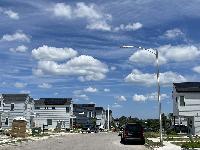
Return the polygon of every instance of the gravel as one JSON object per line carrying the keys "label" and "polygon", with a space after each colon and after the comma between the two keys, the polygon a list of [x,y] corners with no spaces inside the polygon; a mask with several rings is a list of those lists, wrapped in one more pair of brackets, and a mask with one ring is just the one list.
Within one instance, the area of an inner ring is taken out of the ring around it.
{"label": "gravel", "polygon": [[35,141],[33,141],[23,142],[16,145],[9,145],[1,147],[0,146],[0,150],[146,150],[146,148],[142,145],[124,145],[120,143],[120,137],[115,133],[93,133],[89,134],[69,134],[57,137],[49,137],[51,138]]}

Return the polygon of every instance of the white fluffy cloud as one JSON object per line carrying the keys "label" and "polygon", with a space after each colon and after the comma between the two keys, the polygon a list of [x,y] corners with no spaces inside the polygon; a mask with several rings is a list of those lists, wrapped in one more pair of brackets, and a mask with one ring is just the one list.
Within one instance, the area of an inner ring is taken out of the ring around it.
{"label": "white fluffy cloud", "polygon": [[16,82],[14,85],[16,88],[23,88],[27,86],[27,83]]}
{"label": "white fluffy cloud", "polygon": [[24,45],[21,45],[15,48],[10,48],[9,50],[13,52],[21,52],[22,53],[27,51],[28,49],[29,48]]}
{"label": "white fluffy cloud", "polygon": [[21,91],[20,92],[20,93],[25,94],[30,94],[32,92],[28,90],[23,90]]}
{"label": "white fluffy cloud", "polygon": [[30,40],[30,39],[26,34],[21,31],[18,31],[13,34],[7,34],[3,35],[2,39],[0,40],[5,41],[10,41],[8,42],[13,41],[22,41],[29,42]]}
{"label": "white fluffy cloud", "polygon": [[47,83],[43,83],[38,85],[39,88],[43,88],[48,89],[52,87],[52,85]]}
{"label": "white fluffy cloud", "polygon": [[17,20],[19,19],[19,17],[18,13],[11,10],[5,10],[3,13],[8,16],[8,17],[12,19]]}
{"label": "white fluffy cloud", "polygon": [[106,88],[105,87],[104,92],[110,92],[110,89]]}
{"label": "white fluffy cloud", "polygon": [[79,95],[75,95],[75,98],[80,99],[89,100],[89,97],[85,94],[81,94]]}
{"label": "white fluffy cloud", "polygon": [[194,66],[192,70],[195,72],[200,73],[200,66],[195,66],[195,68]]}
{"label": "white fluffy cloud", "polygon": [[59,3],[55,4],[55,5],[52,10],[55,16],[67,18],[71,18],[72,16],[72,11],[71,6],[67,5],[64,3]]}
{"label": "white fluffy cloud", "polygon": [[[129,57],[129,61],[138,63],[143,64],[148,64],[150,65],[155,64],[156,58],[154,54],[147,52],[149,51],[142,50],[138,50]],[[165,64],[167,62],[166,58],[165,58],[161,55],[159,55],[159,64]]]}
{"label": "white fluffy cloud", "polygon": [[88,4],[88,5],[83,2],[79,2],[74,6],[68,5],[64,3],[56,3],[53,7],[53,8],[48,10],[52,11],[55,16],[60,17],[67,19],[86,19],[87,23],[86,27],[87,29],[96,30],[110,31],[111,30],[111,26],[106,22],[108,21],[112,18],[111,15],[107,14],[105,14],[99,10],[97,9],[96,5],[92,4]]}
{"label": "white fluffy cloud", "polygon": [[[157,81],[156,83],[156,74],[144,73],[143,73],[140,71],[136,69],[134,69],[131,74],[130,74],[125,78],[125,82],[134,83],[143,85],[150,86],[156,85]],[[166,86],[172,86],[170,85],[174,82],[184,82],[188,80],[183,76],[171,71],[167,71],[169,72],[160,73],[160,84]]]}
{"label": "white fluffy cloud", "polygon": [[116,100],[120,102],[125,101],[127,101],[126,97],[122,95],[120,96],[116,96]]}
{"label": "white fluffy cloud", "polygon": [[98,89],[96,88],[94,88],[90,86],[90,87],[84,89],[83,91],[86,92],[93,93],[98,92]]}
{"label": "white fluffy cloud", "polygon": [[50,60],[55,61],[64,60],[75,57],[78,54],[77,51],[76,51],[71,48],[62,48],[50,47],[46,45],[44,45],[36,49],[34,49],[32,50],[32,54],[35,59],[42,60],[47,60],[52,61]]}
{"label": "white fluffy cloud", "polygon": [[[168,62],[179,62],[188,61],[196,59],[200,56],[200,51],[197,47],[193,46],[181,45],[174,46],[170,45],[165,45],[158,48],[159,54],[159,64],[164,64]],[[131,55],[129,59],[130,61],[135,62],[142,64],[155,64],[155,55],[152,54],[147,51],[143,50],[138,50]]]}
{"label": "white fluffy cloud", "polygon": [[184,34],[180,29],[176,28],[173,29],[169,30],[168,30],[164,33],[164,37],[169,38],[167,39],[172,39],[183,36]]}
{"label": "white fluffy cloud", "polygon": [[135,31],[143,27],[143,25],[139,22],[135,22],[137,23],[131,23],[133,24],[130,23],[126,25],[122,24],[118,27],[116,27],[115,26],[114,31],[120,31],[118,30],[127,31]]}
{"label": "white fluffy cloud", "polygon": [[120,104],[116,103],[115,102],[112,106],[112,108],[121,108],[122,106]]}
{"label": "white fluffy cloud", "polygon": [[107,65],[96,59],[91,56],[81,55],[82,56],[75,57],[71,59],[65,63],[58,64],[57,62],[53,61],[39,61],[38,64],[38,68],[33,71],[38,73],[39,75],[47,73],[50,74],[59,75],[78,76],[78,79],[82,81],[99,80],[103,79],[106,77],[106,73],[109,71]]}
{"label": "white fluffy cloud", "polygon": [[[139,101],[137,102],[142,101],[153,100],[157,100],[157,93],[156,92],[154,93],[150,93],[145,95],[139,94],[134,94],[133,98],[132,96],[133,100],[134,101]],[[168,98],[170,97],[166,94],[161,94],[161,100]]]}

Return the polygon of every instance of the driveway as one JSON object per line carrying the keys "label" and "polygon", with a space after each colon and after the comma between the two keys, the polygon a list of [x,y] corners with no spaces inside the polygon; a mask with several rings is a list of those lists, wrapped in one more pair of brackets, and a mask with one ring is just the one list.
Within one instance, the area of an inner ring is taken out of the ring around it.
{"label": "driveway", "polygon": [[32,141],[24,142],[20,144],[9,146],[0,147],[1,150],[146,150],[145,146],[141,145],[124,145],[120,143],[120,137],[115,133],[92,133],[90,134],[70,134],[58,137],[53,137],[48,139],[36,141]]}

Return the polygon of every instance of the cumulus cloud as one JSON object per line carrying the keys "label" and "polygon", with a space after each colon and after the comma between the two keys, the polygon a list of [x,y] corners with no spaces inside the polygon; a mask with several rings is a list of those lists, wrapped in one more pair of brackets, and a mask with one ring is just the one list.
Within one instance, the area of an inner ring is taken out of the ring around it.
{"label": "cumulus cloud", "polygon": [[117,69],[115,66],[111,66],[110,69],[113,71]]}
{"label": "cumulus cloud", "polygon": [[64,3],[56,3],[52,10],[55,16],[61,17],[68,18],[70,19],[72,16],[72,11],[71,6],[67,5]]}
{"label": "cumulus cloud", "polygon": [[120,96],[116,96],[116,100],[120,102],[125,101],[127,101],[126,97],[122,95]]}
{"label": "cumulus cloud", "polygon": [[184,36],[184,34],[180,29],[176,28],[170,30],[168,30],[164,33],[164,37],[168,38],[169,39],[175,39],[175,38]]}
{"label": "cumulus cloud", "polygon": [[[156,85],[157,82],[156,81],[157,79],[156,74],[144,73],[143,73],[140,71],[136,69],[134,69],[127,77],[126,75],[125,82],[132,83],[134,83],[143,85],[150,86]],[[171,71],[166,72],[160,73],[160,84],[166,86],[172,86],[170,85],[174,82],[185,82],[188,80],[183,76],[181,75]]]}
{"label": "cumulus cloud", "polygon": [[16,82],[14,85],[16,88],[23,88],[27,86],[27,83]]}
{"label": "cumulus cloud", "polygon": [[[157,93],[156,92],[154,93],[150,93],[145,95],[141,94],[134,94],[133,98],[132,96],[133,101],[138,101],[136,102],[144,101],[142,102],[149,100],[157,100],[158,98],[157,97]],[[168,98],[170,97],[166,94],[161,94],[160,98],[162,99],[160,100],[163,100],[167,98]]]}
{"label": "cumulus cloud", "polygon": [[106,88],[105,87],[104,92],[110,92],[110,89]]}
{"label": "cumulus cloud", "polygon": [[74,6],[68,5],[64,3],[57,3],[50,9],[48,10],[52,11],[55,16],[60,17],[67,19],[86,19],[87,23],[86,27],[87,29],[96,30],[110,31],[111,30],[111,26],[106,22],[110,20],[111,20],[112,16],[110,14],[106,14],[97,9],[96,5],[92,4],[88,4],[88,5],[83,2],[79,2]]}
{"label": "cumulus cloud", "polygon": [[23,90],[21,91],[20,92],[20,93],[25,94],[30,94],[32,92],[28,90]]}
{"label": "cumulus cloud", "polygon": [[90,86],[90,87],[84,89],[84,92],[94,93],[99,91],[98,90],[97,88],[94,88]]}
{"label": "cumulus cloud", "polygon": [[64,63],[58,64],[57,62],[53,61],[45,61],[47,60],[40,61],[38,62],[38,66],[36,70],[33,71],[41,75],[46,73],[50,74],[59,75],[78,76],[78,79],[81,81],[100,80],[105,78],[106,77],[106,73],[109,71],[107,65],[96,59],[91,56],[81,55],[82,56],[75,57]]}
{"label": "cumulus cloud", "polygon": [[195,68],[194,66],[192,70],[195,72],[200,73],[200,66],[195,66]]}
{"label": "cumulus cloud", "polygon": [[59,61],[64,60],[75,57],[78,53],[74,49],[70,48],[62,48],[50,47],[46,45],[44,45],[42,46],[32,50],[32,54],[34,58],[40,60]]}
{"label": "cumulus cloud", "polygon": [[22,53],[27,51],[28,49],[29,48],[24,45],[21,45],[15,48],[10,48],[9,50],[13,52],[21,52]]}
{"label": "cumulus cloud", "polygon": [[2,39],[0,40],[5,41],[10,41],[8,42],[13,41],[20,41],[29,42],[30,40],[30,39],[26,34],[21,31],[18,31],[13,34],[7,34],[3,35]]}
{"label": "cumulus cloud", "polygon": [[[155,64],[156,58],[154,54],[148,52],[148,51],[143,50],[139,50],[135,52],[129,57],[129,61],[138,63],[143,64],[148,64],[150,65]],[[161,55],[159,55],[159,64],[162,65],[160,64],[165,64],[167,61],[167,59]]]}
{"label": "cumulus cloud", "polygon": [[19,17],[18,13],[11,10],[5,10],[3,13],[8,16],[8,17],[12,19],[17,20],[19,19]]}
{"label": "cumulus cloud", "polygon": [[75,98],[80,99],[89,100],[89,97],[85,94],[81,94],[79,95],[75,95]]}
{"label": "cumulus cloud", "polygon": [[115,102],[112,106],[112,108],[121,108],[122,106],[120,104],[116,103]]}
{"label": "cumulus cloud", "polygon": [[[179,45],[175,46],[169,45],[165,45],[158,48],[159,54],[159,64],[165,64],[168,62],[179,62],[188,61],[196,59],[200,56],[200,51],[196,46],[190,45],[192,46],[184,45]],[[147,51],[143,50],[140,50],[135,52],[130,56],[129,60],[133,62],[136,62],[142,64],[155,64],[155,55],[152,54]],[[150,50],[152,50],[151,48]]]}
{"label": "cumulus cloud", "polygon": [[47,83],[43,83],[38,85],[39,88],[43,88],[48,89],[52,87],[52,85]]}
{"label": "cumulus cloud", "polygon": [[115,26],[114,31],[121,31],[119,30],[124,31],[135,31],[143,27],[143,25],[139,22],[135,22],[137,23],[131,23],[133,24],[130,23],[126,25],[122,24],[118,27],[116,27]]}

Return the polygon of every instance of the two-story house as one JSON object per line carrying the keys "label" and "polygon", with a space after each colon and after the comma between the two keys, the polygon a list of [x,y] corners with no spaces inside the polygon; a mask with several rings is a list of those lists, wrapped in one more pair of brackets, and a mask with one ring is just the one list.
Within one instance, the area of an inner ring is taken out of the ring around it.
{"label": "two-story house", "polygon": [[34,118],[34,114],[33,110],[34,106],[34,102],[32,98],[27,94],[1,94],[0,97],[0,103],[1,123],[1,127],[4,128],[11,128],[13,120],[14,119],[17,117],[22,117],[26,119],[27,121],[27,127],[29,128],[33,126],[34,126],[33,120]]}
{"label": "two-story house", "polygon": [[179,124],[182,124],[185,120],[187,121],[187,125],[189,129],[189,133],[193,134],[194,135],[200,135],[200,82],[184,82],[182,83],[174,83],[173,86],[173,91],[172,95],[173,99],[173,113],[174,117],[178,117],[179,119]]}
{"label": "two-story house", "polygon": [[98,129],[105,129],[106,117],[106,112],[103,107],[95,107],[95,112],[96,122],[96,126],[100,128]]}
{"label": "two-story house", "polygon": [[73,114],[73,111],[72,98],[40,98],[39,100],[35,100],[35,109],[34,111],[36,116],[35,121],[36,126],[39,127],[43,128],[43,124],[44,125],[49,129],[50,128],[54,129],[57,128],[66,129],[70,129],[70,118]]}
{"label": "two-story house", "polygon": [[88,125],[92,125],[94,124],[95,112],[95,104],[73,104],[73,114],[74,114],[76,118],[74,120],[74,124],[78,127]]}

